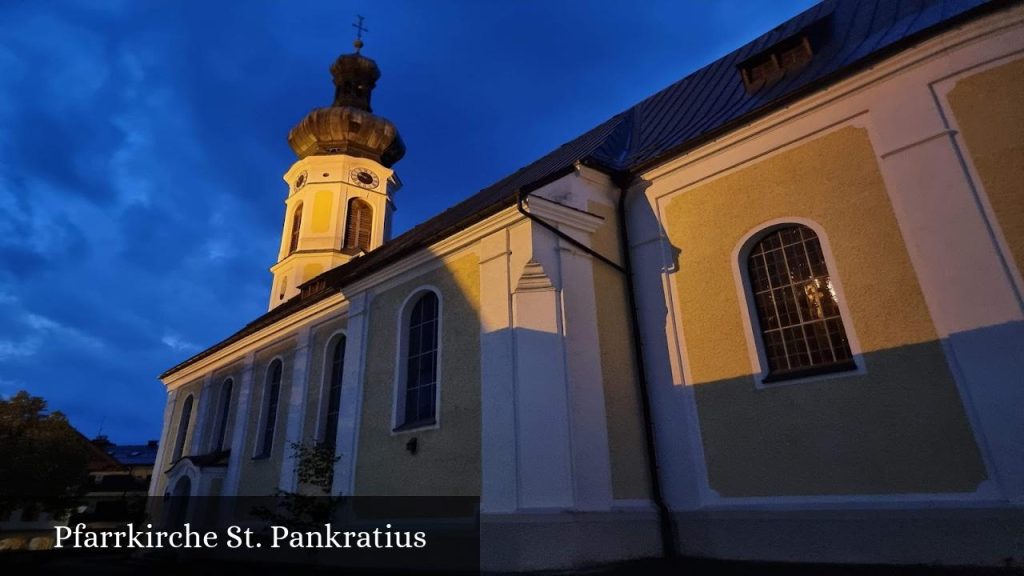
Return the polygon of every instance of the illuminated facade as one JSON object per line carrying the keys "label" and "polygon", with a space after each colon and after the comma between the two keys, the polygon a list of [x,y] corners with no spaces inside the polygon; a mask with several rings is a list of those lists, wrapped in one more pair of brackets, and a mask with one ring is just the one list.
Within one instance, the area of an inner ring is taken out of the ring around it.
{"label": "illuminated facade", "polygon": [[394,126],[370,111],[369,98],[380,71],[357,51],[335,63],[336,102],[305,117],[288,138],[299,159],[284,176],[290,190],[268,312],[232,336],[161,375],[168,392],[160,459],[150,494],[174,493],[183,482],[190,494],[259,495],[300,488],[285,447],[296,442],[330,445],[337,455],[335,494],[480,496],[484,567],[499,569],[555,568],[663,554],[663,543],[684,554],[729,558],[828,562],[996,564],[1022,555],[1013,527],[1024,523],[1024,306],[1024,194],[1024,107],[1024,9],[1014,2],[838,2],[823,2],[402,236],[389,238],[388,220],[399,181],[391,168],[404,151]]}

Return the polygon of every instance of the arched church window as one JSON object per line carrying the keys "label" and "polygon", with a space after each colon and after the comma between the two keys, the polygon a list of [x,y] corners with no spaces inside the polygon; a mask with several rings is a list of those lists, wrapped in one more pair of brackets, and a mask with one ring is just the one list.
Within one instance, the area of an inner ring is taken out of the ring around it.
{"label": "arched church window", "polygon": [[330,350],[330,369],[329,367],[326,395],[325,422],[322,445],[331,448],[335,446],[337,435],[344,365],[344,358],[347,338],[341,334]]}
{"label": "arched church window", "polygon": [[300,202],[296,207],[293,213],[290,238],[289,247],[289,254],[297,250],[299,243],[299,237],[301,226],[303,205]]}
{"label": "arched church window", "polygon": [[753,247],[748,258],[748,276],[758,319],[764,355],[769,370],[764,382],[787,379],[855,368],[836,294],[818,237],[812,229],[802,225],[790,225],[768,231]]}
{"label": "arched church window", "polygon": [[233,385],[233,380],[229,377],[222,385],[220,397],[220,412],[218,420],[214,449],[216,451],[220,451],[224,449],[224,445],[230,408]]}
{"label": "arched church window", "polygon": [[193,404],[193,396],[191,394],[185,399],[179,419],[179,424],[175,441],[172,462],[175,462],[183,456],[184,452],[185,443],[189,426]]}
{"label": "arched church window", "polygon": [[344,244],[343,248],[347,250],[358,250],[369,251],[371,240],[371,232],[373,216],[371,206],[366,202],[358,198],[354,198],[349,201],[347,214]]}
{"label": "arched church window", "polygon": [[268,369],[265,383],[263,404],[264,408],[263,424],[260,429],[259,448],[256,457],[261,458],[268,457],[271,452],[275,433],[283,366],[280,359],[275,359]]}
{"label": "arched church window", "polygon": [[432,290],[423,292],[411,305],[411,309],[406,319],[403,366],[404,370],[403,374],[404,384],[402,388],[403,397],[399,407],[399,429],[405,429],[436,424],[436,404],[438,380],[439,322],[439,298]]}

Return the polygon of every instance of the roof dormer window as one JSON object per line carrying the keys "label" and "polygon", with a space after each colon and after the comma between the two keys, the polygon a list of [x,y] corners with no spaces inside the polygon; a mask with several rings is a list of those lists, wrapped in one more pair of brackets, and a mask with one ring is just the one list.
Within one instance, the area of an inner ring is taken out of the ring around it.
{"label": "roof dormer window", "polygon": [[739,65],[740,72],[746,89],[748,93],[754,93],[766,86],[770,86],[787,74],[793,73],[804,67],[811,59],[813,55],[812,48],[807,35],[801,34],[784,40],[746,60]]}

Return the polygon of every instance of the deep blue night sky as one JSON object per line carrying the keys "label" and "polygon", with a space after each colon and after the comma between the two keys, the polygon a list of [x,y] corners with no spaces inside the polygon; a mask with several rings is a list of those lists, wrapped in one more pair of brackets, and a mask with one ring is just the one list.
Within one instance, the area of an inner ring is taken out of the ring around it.
{"label": "deep blue night sky", "polygon": [[327,68],[340,53],[351,51],[354,15],[366,16],[365,53],[383,69],[374,96],[374,111],[396,122],[409,150],[396,168],[405,185],[397,194],[396,235],[814,4],[811,0],[764,1],[381,2],[155,1],[6,2],[0,11],[0,396],[24,389],[45,398],[88,437],[101,431],[120,444],[158,437],[165,395],[157,374],[228,335],[266,310],[270,280],[268,269],[277,256],[286,187],[280,177],[295,159],[286,142],[287,131],[311,108],[330,104],[334,92]]}

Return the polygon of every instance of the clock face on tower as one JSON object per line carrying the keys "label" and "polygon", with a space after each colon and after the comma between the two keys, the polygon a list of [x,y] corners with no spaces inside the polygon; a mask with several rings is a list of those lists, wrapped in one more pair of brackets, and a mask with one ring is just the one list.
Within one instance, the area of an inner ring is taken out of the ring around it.
{"label": "clock face on tower", "polygon": [[352,169],[350,173],[350,178],[353,184],[364,188],[375,189],[379,186],[379,178],[375,173],[365,168],[358,167]]}

